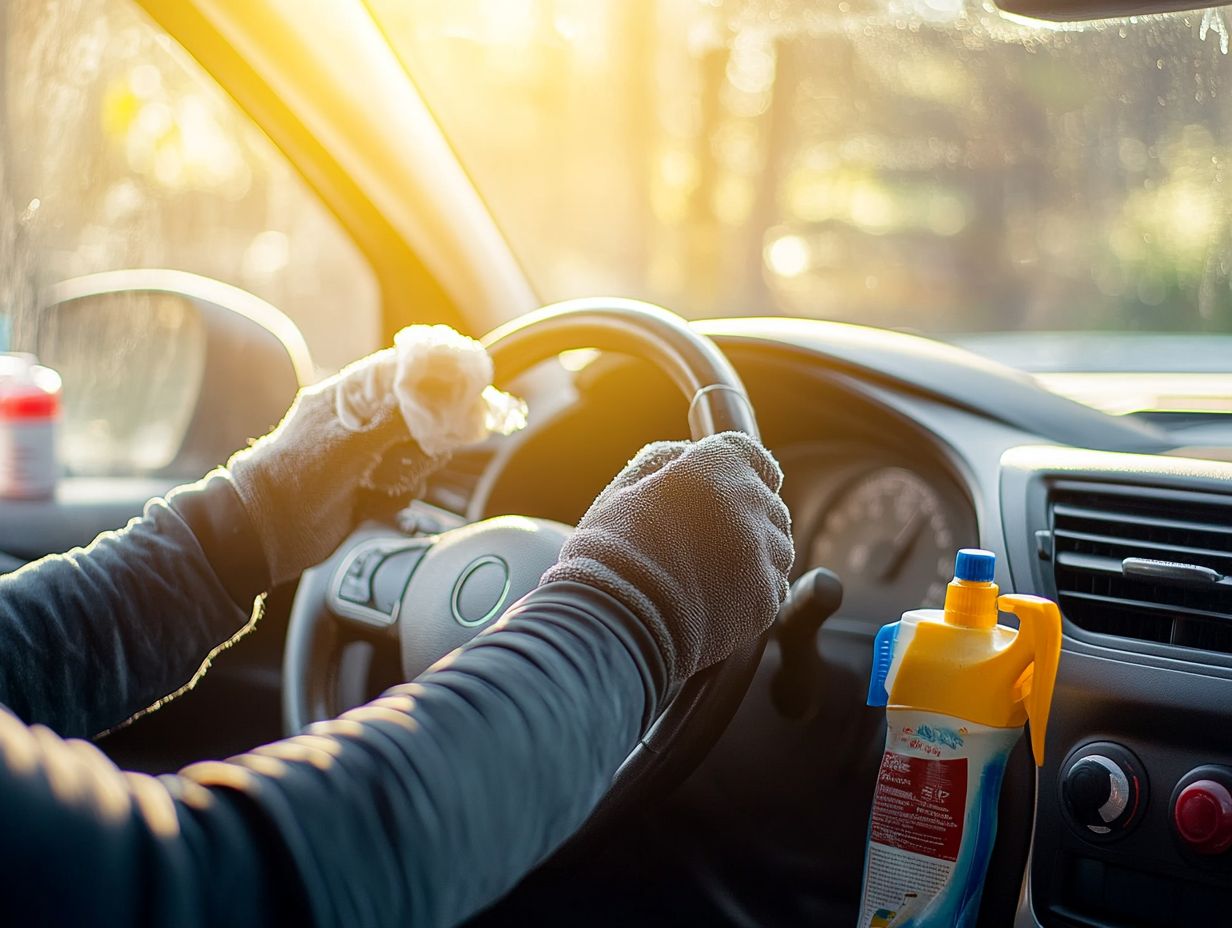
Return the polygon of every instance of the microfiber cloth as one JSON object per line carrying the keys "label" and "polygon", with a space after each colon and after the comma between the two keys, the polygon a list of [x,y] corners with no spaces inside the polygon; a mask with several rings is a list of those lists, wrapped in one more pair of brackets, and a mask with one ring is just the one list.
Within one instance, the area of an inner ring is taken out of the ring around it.
{"label": "microfiber cloth", "polygon": [[328,556],[352,529],[366,505],[376,501],[402,501],[421,492],[424,480],[447,460],[454,448],[480,440],[495,431],[507,433],[525,425],[525,403],[491,387],[492,363],[481,344],[444,326],[411,326],[395,335],[395,345],[360,360],[325,381],[301,391],[278,428],[229,460],[227,468],[265,551],[273,584],[289,581]]}

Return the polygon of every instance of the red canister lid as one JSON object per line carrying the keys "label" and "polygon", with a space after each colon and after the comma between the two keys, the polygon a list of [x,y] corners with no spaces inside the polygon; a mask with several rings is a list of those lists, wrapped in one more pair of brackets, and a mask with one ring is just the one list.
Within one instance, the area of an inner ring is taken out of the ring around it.
{"label": "red canister lid", "polygon": [[33,357],[28,355],[0,354],[0,421],[54,419],[60,412],[60,378],[54,371],[36,364]]}
{"label": "red canister lid", "polygon": [[55,418],[59,410],[59,395],[39,392],[33,393],[10,395],[0,394],[0,419],[14,420],[45,419]]}

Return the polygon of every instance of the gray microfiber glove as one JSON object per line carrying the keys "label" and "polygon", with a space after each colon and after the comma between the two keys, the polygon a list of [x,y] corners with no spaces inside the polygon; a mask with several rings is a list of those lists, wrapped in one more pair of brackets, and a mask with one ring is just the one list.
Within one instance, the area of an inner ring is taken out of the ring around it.
{"label": "gray microfiber glove", "polygon": [[783,473],[768,451],[754,438],[731,431],[694,442],[663,442],[646,446],[596,499],[563,549],[557,564],[546,572],[541,582],[576,581],[600,589],[620,601],[646,625],[661,650],[670,682],[676,683],[729,656],[735,648],[769,628],[788,590],[787,575],[794,559],[788,510],[778,495]]}
{"label": "gray microfiber glove", "polygon": [[424,479],[448,459],[448,454],[428,455],[411,438],[393,391],[397,355],[388,348],[352,364],[338,374],[300,392],[282,421],[273,431],[230,459],[227,467],[245,509],[261,541],[274,585],[288,581],[329,556],[368,509],[390,508],[422,490]]}

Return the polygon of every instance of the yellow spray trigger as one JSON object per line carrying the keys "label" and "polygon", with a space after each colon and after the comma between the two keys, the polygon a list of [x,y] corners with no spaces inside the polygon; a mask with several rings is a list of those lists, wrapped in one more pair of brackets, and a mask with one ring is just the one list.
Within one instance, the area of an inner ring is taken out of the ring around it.
{"label": "yellow spray trigger", "polygon": [[1044,762],[1046,732],[1059,661],[1061,645],[1061,620],[1058,606],[1048,599],[1022,594],[1007,594],[998,598],[998,609],[1016,615],[1020,623],[1018,634],[1007,650],[1016,662],[1022,660],[1026,666],[1019,682],[1021,703],[1031,727],[1032,752],[1037,766],[1042,766]]}
{"label": "yellow spray trigger", "polygon": [[[948,586],[943,610],[916,610],[906,613],[882,646],[888,653],[880,656],[870,686],[870,704],[931,712],[996,728],[1020,728],[1030,721],[1033,756],[1038,766],[1043,764],[1046,732],[1060,654],[1061,624],[1059,609],[1053,602],[1036,596],[1012,594],[1001,596],[993,577],[994,554],[976,549],[962,549],[956,558],[955,578]],[[1019,630],[998,623],[998,609],[1018,615]]]}

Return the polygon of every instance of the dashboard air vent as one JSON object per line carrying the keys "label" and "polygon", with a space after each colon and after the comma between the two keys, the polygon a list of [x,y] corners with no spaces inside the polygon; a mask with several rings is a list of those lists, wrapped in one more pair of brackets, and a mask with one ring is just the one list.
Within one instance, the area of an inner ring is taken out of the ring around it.
{"label": "dashboard air vent", "polygon": [[1140,487],[1065,484],[1056,488],[1049,499],[1055,586],[1060,606],[1069,620],[1087,631],[1208,651],[1232,653],[1232,497]]}

